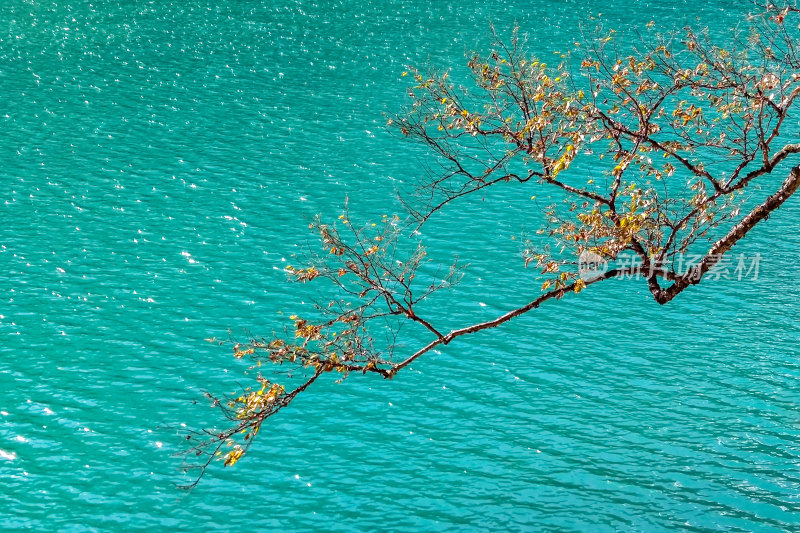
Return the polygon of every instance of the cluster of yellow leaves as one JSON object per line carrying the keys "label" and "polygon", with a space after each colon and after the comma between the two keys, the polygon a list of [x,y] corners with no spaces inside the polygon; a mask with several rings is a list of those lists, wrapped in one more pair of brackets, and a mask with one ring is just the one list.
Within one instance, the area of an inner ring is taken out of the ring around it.
{"label": "cluster of yellow leaves", "polygon": [[239,444],[234,445],[233,449],[225,455],[224,462],[224,466],[231,466],[235,465],[238,461],[244,454],[244,450]]}
{"label": "cluster of yellow leaves", "polygon": [[555,278],[546,280],[542,286],[542,291],[547,290],[551,288],[556,289],[561,289],[565,287],[569,281],[576,278],[577,274],[573,272],[562,272]]}
{"label": "cluster of yellow leaves", "polygon": [[551,172],[551,176],[554,178],[561,172],[569,167],[572,161],[575,157],[576,152],[573,145],[569,143],[565,148],[563,153],[559,159],[554,163]]}
{"label": "cluster of yellow leaves", "polygon": [[295,338],[304,338],[310,340],[320,340],[322,327],[323,326],[311,324],[306,320],[302,319],[297,319],[295,322]]}
{"label": "cluster of yellow leaves", "polygon": [[272,384],[267,380],[262,378],[262,386],[260,390],[256,391],[249,391],[249,393],[238,397],[233,402],[236,408],[237,418],[242,419],[249,418],[271,406],[285,391],[284,386],[277,384]]}
{"label": "cluster of yellow leaves", "polygon": [[321,275],[321,272],[313,266],[306,268],[301,268],[299,269],[292,266],[287,266],[286,271],[293,275],[297,281],[304,282],[310,281]]}
{"label": "cluster of yellow leaves", "polygon": [[233,348],[234,352],[234,357],[239,359],[247,355],[251,355],[251,354],[255,353],[255,349],[252,347],[243,345],[239,343],[236,343]]}
{"label": "cluster of yellow leaves", "polygon": [[685,102],[680,102],[678,106],[673,111],[672,115],[681,120],[683,125],[685,125],[689,122],[694,120],[702,116],[702,108],[691,104],[684,108]]}
{"label": "cluster of yellow leaves", "polygon": [[[260,377],[261,387],[258,391],[253,391],[248,388],[242,395],[229,402],[229,407],[235,410],[236,417],[241,420],[254,420],[260,414],[270,410],[285,392],[285,388],[281,385],[270,382],[266,379]],[[227,439],[227,446],[232,448],[223,458],[225,467],[235,465],[245,453],[245,448],[238,444],[232,439]],[[257,434],[260,428],[260,421],[250,425],[241,432],[244,436],[244,440],[249,440]],[[221,455],[222,451],[216,454]]]}

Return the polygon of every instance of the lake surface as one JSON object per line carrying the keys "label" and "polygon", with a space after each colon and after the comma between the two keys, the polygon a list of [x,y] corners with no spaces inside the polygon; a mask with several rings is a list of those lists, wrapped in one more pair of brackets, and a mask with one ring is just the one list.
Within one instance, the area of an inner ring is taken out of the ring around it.
{"label": "lake surface", "polygon": [[[60,531],[239,529],[346,531],[500,531],[583,530],[787,531],[800,529],[800,378],[797,198],[755,231],[736,253],[762,254],[758,279],[704,283],[660,308],[641,283],[610,282],[427,356],[390,383],[373,376],[354,376],[339,385],[325,379],[266,425],[249,455],[233,469],[216,465],[191,493],[175,488],[188,480],[175,453],[185,448],[181,435],[164,427],[216,425],[220,422],[201,392],[230,393],[244,380],[242,364],[203,338],[246,331],[268,335],[313,297],[314,286],[287,285],[283,269],[307,237],[308,219],[318,212],[334,220],[347,198],[362,223],[401,210],[393,192],[425,173],[425,154],[385,130],[385,115],[403,108],[408,64],[463,65],[463,53],[486,44],[490,19],[503,32],[517,20],[542,59],[569,49],[580,30],[599,24],[626,32],[654,19],[660,28],[714,24],[713,32],[723,37],[750,7],[742,3],[644,2],[429,2],[391,0],[368,6],[352,1],[201,2],[8,2],[0,7],[0,491],[0,528]],[[535,274],[522,268],[520,235],[537,221],[526,189],[464,201],[426,227],[422,235],[436,261],[458,257],[471,264],[461,286],[434,304],[447,329],[494,317],[537,296]],[[409,352],[420,341],[407,337]]]}

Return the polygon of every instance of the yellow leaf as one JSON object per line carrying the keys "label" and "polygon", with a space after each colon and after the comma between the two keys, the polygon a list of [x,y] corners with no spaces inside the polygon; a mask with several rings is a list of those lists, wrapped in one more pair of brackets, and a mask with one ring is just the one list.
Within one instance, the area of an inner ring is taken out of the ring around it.
{"label": "yellow leaf", "polygon": [[228,453],[225,458],[224,466],[233,466],[241,458],[244,453],[244,451],[241,447],[237,445],[235,449]]}
{"label": "yellow leaf", "polygon": [[586,286],[586,282],[582,279],[578,279],[575,284],[574,292],[576,293],[580,293]]}

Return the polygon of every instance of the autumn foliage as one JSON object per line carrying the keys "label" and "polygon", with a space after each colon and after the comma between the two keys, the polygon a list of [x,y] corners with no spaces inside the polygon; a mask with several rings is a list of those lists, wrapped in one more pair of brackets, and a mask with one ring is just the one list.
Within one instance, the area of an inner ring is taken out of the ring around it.
{"label": "autumn foliage", "polygon": [[[619,42],[612,31],[599,38],[581,40],[553,66],[529,55],[518,29],[507,40],[496,36],[489,54],[467,57],[469,80],[453,80],[450,73],[409,68],[402,76],[411,81],[409,110],[389,120],[389,125],[402,136],[428,147],[440,170],[418,184],[417,193],[402,199],[411,218],[388,217],[363,227],[352,224],[347,210],[335,221],[315,220],[310,226],[322,245],[302,266],[286,268],[290,279],[300,283],[327,283],[336,296],[325,305],[316,305],[313,317],[294,317],[285,335],[267,339],[228,340],[236,357],[252,359],[259,384],[227,398],[208,396],[231,423],[225,430],[201,430],[189,434],[188,457],[198,456],[198,479],[215,458],[231,466],[244,455],[264,422],[324,375],[375,374],[389,379],[428,351],[461,336],[497,326],[535,308],[611,278],[630,273],[662,305],[702,279],[740,239],[782,205],[800,187],[800,170],[796,166],[800,143],[789,142],[798,131],[785,131],[800,90],[800,61],[795,48],[800,33],[797,9],[768,7],[762,15],[752,17],[725,43],[713,43],[707,32],[689,30],[663,35],[647,34],[634,44]],[[419,271],[427,256],[415,230],[448,205],[483,189],[511,184],[549,191],[560,200],[540,210],[541,227],[520,256],[520,268],[537,268],[545,277],[541,294],[531,295],[529,303],[490,320],[443,332],[419,311],[419,302],[461,280],[462,267],[456,262],[433,275]],[[428,333],[430,342],[409,353],[398,353],[392,333],[409,321]],[[587,251],[607,262],[608,268],[594,277],[581,276],[575,259]],[[269,368],[291,369],[293,386],[275,383]],[[699,260],[687,268],[681,258],[689,251],[699,252]],[[637,257],[636,266],[619,261],[627,255]]]}

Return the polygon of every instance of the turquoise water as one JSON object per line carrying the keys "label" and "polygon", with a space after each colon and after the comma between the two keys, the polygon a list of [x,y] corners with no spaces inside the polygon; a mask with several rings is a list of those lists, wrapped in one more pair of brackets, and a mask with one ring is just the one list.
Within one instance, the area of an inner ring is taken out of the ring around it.
{"label": "turquoise water", "polygon": [[[787,531],[800,529],[800,391],[797,261],[799,203],[794,198],[736,251],[764,255],[757,280],[708,283],[689,290],[666,307],[658,307],[640,284],[614,281],[428,356],[391,382],[357,375],[340,385],[323,382],[270,422],[248,456],[233,469],[213,468],[193,492],[180,491],[182,438],[166,426],[211,426],[220,421],[202,398],[202,391],[231,392],[245,377],[229,350],[202,342],[229,329],[269,334],[313,296],[313,287],[287,285],[282,270],[306,238],[308,218],[319,212],[334,218],[349,195],[351,209],[366,220],[399,210],[393,192],[424,173],[424,153],[387,133],[384,114],[405,104],[403,71],[408,63],[451,64],[484,41],[489,19],[502,28],[517,20],[543,58],[571,45],[580,24],[591,26],[599,13],[607,26],[623,29],[654,19],[665,28],[706,21],[728,28],[750,7],[731,1],[712,8],[687,2],[452,2],[390,1],[367,7],[354,2],[182,2],[36,3],[11,0],[0,7],[0,267],[0,527],[63,531],[267,528],[332,531],[498,530]],[[538,295],[533,274],[521,268],[519,235],[537,219],[526,188],[513,188],[460,204],[423,231],[435,260],[447,261],[455,253],[470,266],[460,288],[431,304],[448,328],[495,316]],[[410,351],[419,339],[405,337]]]}

